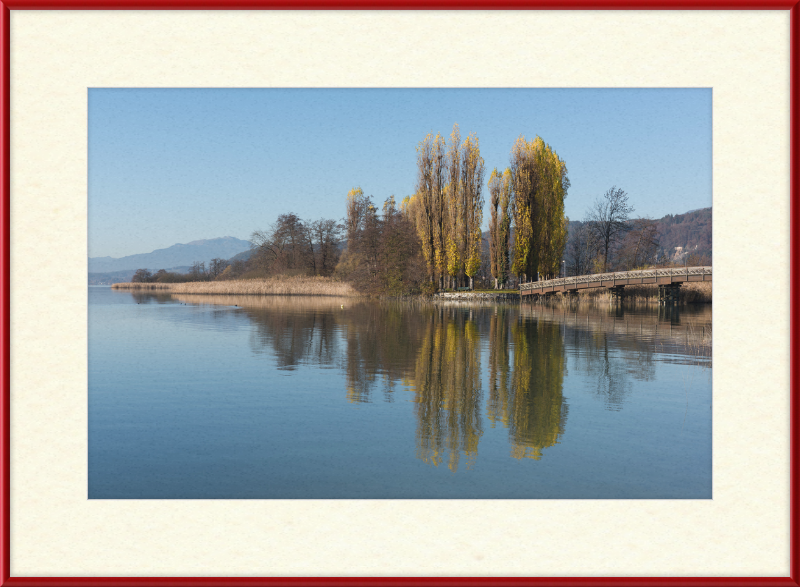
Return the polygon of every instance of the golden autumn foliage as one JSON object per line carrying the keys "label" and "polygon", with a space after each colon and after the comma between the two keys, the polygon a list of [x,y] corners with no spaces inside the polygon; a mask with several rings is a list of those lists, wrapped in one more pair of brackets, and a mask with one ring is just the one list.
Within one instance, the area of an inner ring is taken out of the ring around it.
{"label": "golden autumn foliage", "polygon": [[[480,155],[478,138],[472,133],[462,142],[459,127],[455,124],[447,145],[440,134],[429,134],[417,145],[417,181],[412,213],[428,267],[430,282],[438,281],[439,287],[445,287],[445,276],[448,282],[464,276],[473,277],[480,266],[481,258],[482,188],[484,173],[484,162]],[[412,209],[412,199],[407,208]]]}
{"label": "golden autumn foliage", "polygon": [[564,202],[569,186],[569,182],[566,165],[553,149],[538,136],[533,141],[526,141],[524,136],[519,136],[512,149],[510,170],[515,232],[513,271],[525,279],[535,279],[537,275],[548,276],[558,275],[561,258],[566,245],[567,225],[564,213]]}
{"label": "golden autumn foliage", "polygon": [[462,454],[467,457],[467,468],[471,467],[477,457],[478,445],[483,429],[480,412],[481,383],[480,372],[480,346],[476,324],[469,320],[463,320],[463,315],[444,318],[440,313],[430,314],[425,337],[418,352],[415,370],[411,384],[414,391],[415,413],[417,417],[417,457],[427,463],[436,466],[445,461],[452,471],[456,471]]}

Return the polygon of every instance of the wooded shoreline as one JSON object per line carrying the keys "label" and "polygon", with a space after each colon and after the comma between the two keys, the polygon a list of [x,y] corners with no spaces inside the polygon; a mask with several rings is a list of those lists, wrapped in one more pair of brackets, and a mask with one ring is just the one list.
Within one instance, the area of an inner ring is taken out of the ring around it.
{"label": "wooded shoreline", "polygon": [[[111,285],[113,289],[176,294],[220,295],[290,295],[348,297],[364,297],[348,283],[328,277],[298,277],[238,280],[174,283],[119,283]],[[681,303],[712,303],[712,283],[687,283],[681,289]],[[638,303],[658,303],[658,290],[656,285],[627,286],[625,293],[626,301]],[[519,290],[489,290],[470,292],[442,292],[442,298],[481,299],[488,296],[503,297],[513,297]],[[611,292],[604,288],[595,288],[580,292],[576,302],[611,302]],[[432,296],[418,295],[413,298],[431,298]],[[561,296],[555,296],[553,301],[561,301]]]}

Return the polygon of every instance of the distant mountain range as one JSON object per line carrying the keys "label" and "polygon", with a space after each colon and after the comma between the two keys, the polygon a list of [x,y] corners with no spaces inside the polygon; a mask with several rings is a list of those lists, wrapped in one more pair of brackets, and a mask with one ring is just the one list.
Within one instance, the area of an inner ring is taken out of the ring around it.
{"label": "distant mountain range", "polygon": [[251,248],[248,241],[229,236],[218,238],[193,241],[185,244],[177,244],[147,253],[126,256],[121,258],[103,257],[88,258],[88,273],[105,273],[134,271],[141,268],[147,269],[154,272],[160,269],[167,269],[191,266],[196,262],[204,262],[207,266],[211,259],[217,258],[228,259]]}

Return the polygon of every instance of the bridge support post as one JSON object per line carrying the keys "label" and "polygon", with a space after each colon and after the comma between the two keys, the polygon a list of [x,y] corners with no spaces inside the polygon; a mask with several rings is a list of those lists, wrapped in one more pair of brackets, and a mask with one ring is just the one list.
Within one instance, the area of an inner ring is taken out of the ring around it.
{"label": "bridge support post", "polygon": [[674,284],[659,285],[659,304],[664,305],[670,305],[677,304],[679,300],[679,294],[681,283],[672,283]]}
{"label": "bridge support post", "polygon": [[612,300],[616,302],[622,302],[624,298],[624,286],[620,285],[621,286],[615,286],[610,288]]}

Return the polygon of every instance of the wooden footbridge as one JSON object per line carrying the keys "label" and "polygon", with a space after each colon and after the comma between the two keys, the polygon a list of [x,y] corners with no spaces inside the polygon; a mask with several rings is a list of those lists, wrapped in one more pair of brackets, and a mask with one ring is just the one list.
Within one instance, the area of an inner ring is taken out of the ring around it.
{"label": "wooden footbridge", "polygon": [[682,283],[691,282],[712,281],[712,267],[688,267],[638,270],[561,278],[520,284],[520,297],[531,296],[549,295],[561,292],[565,294],[576,294],[580,291],[591,288],[605,288],[610,289],[613,297],[622,298],[624,294],[624,287],[628,285],[655,284],[659,286],[659,301],[663,303],[672,303],[677,301],[678,291]]}

